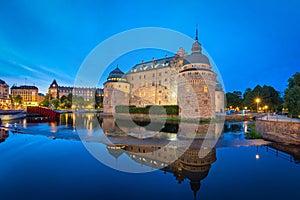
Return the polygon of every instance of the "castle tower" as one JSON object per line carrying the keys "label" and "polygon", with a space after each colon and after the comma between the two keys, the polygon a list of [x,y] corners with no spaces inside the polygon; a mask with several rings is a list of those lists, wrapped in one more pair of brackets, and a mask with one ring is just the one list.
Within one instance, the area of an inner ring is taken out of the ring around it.
{"label": "castle tower", "polygon": [[216,113],[222,114],[225,113],[225,94],[221,83],[217,82],[215,92],[215,103],[216,109],[215,107]]}
{"label": "castle tower", "polygon": [[115,107],[118,105],[129,105],[129,99],[130,85],[126,80],[124,72],[123,72],[117,67],[111,72],[110,72],[106,82],[104,84],[104,98],[103,103],[104,113],[111,114],[115,112]]}
{"label": "castle tower", "polygon": [[201,45],[198,41],[198,30],[196,30],[196,36],[195,41],[192,46],[192,52],[190,55],[186,56],[184,62],[183,60],[183,65],[179,71],[178,78],[178,104],[180,108],[179,115],[184,118],[215,118],[215,97],[216,77],[216,73],[212,71],[212,68],[209,61],[208,57],[202,54],[202,49]]}
{"label": "castle tower", "polygon": [[59,94],[58,85],[55,79],[54,79],[49,88],[48,89],[48,94],[50,94],[52,98],[59,98]]}

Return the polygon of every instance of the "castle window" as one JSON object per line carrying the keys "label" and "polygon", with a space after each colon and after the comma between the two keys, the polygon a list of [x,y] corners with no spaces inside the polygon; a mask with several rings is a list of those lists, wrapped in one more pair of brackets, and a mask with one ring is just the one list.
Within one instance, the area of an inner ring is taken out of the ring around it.
{"label": "castle window", "polygon": [[141,75],[140,74],[139,79],[141,79]]}
{"label": "castle window", "polygon": [[165,82],[169,81],[167,80],[169,79],[165,78]]}
{"label": "castle window", "polygon": [[134,84],[132,84],[132,88],[134,88]]}
{"label": "castle window", "polygon": [[198,112],[198,109],[195,109],[195,112]]}
{"label": "castle window", "polygon": [[155,77],[155,74],[152,74],[153,77]]}
{"label": "castle window", "polygon": [[165,71],[165,74],[169,73],[167,72],[169,71]]}
{"label": "castle window", "polygon": [[161,89],[160,91],[159,89],[159,93],[162,93]]}
{"label": "castle window", "polygon": [[134,80],[134,77],[132,75],[132,80]]}
{"label": "castle window", "polygon": [[152,82],[152,86],[155,86],[155,84],[156,83]]}
{"label": "castle window", "polygon": [[118,85],[119,88],[121,88],[121,85]]}
{"label": "castle window", "polygon": [[190,102],[190,100],[187,100],[187,104],[191,103]]}
{"label": "castle window", "polygon": [[195,75],[198,76],[199,74],[199,72],[195,72]]}
{"label": "castle window", "polygon": [[193,74],[190,72],[187,74],[190,76]]}
{"label": "castle window", "polygon": [[158,102],[160,106],[161,102],[161,101]]}
{"label": "castle window", "polygon": [[207,105],[208,104],[208,100],[204,100],[204,105]]}
{"label": "castle window", "polygon": [[207,93],[208,91],[208,87],[206,86],[204,86],[204,92]]}
{"label": "castle window", "polygon": [[146,75],[144,75],[144,78],[146,78]]}
{"label": "castle window", "polygon": [[185,88],[186,92],[189,92],[190,90],[189,86],[187,85]]}
{"label": "castle window", "polygon": [[161,86],[161,80],[159,80],[159,86]]}
{"label": "castle window", "polygon": [[166,99],[169,97],[166,95],[165,98]]}
{"label": "castle window", "polygon": [[159,75],[160,76],[163,74],[160,72]]}

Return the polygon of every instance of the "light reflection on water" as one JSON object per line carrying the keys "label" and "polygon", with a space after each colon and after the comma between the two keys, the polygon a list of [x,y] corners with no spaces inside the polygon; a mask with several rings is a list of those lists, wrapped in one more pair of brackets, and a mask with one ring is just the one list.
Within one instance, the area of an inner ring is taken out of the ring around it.
{"label": "light reflection on water", "polygon": [[[11,129],[18,127],[23,134],[11,133],[5,141],[0,144],[0,164],[0,174],[2,178],[0,182],[3,186],[0,191],[8,199],[19,197],[15,191],[23,192],[24,196],[29,195],[35,199],[39,199],[44,190],[40,193],[36,193],[32,189],[43,183],[54,190],[53,195],[49,195],[43,199],[59,195],[68,199],[81,199],[88,189],[90,199],[100,199],[105,195],[109,195],[113,199],[127,198],[138,199],[142,196],[146,199],[152,199],[153,196],[145,194],[153,193],[157,199],[171,198],[176,199],[191,199],[195,197],[201,199],[239,199],[245,193],[258,187],[264,187],[264,190],[260,190],[260,196],[250,194],[242,199],[264,199],[266,195],[270,199],[276,199],[282,196],[295,198],[300,197],[298,190],[292,190],[299,185],[300,176],[298,163],[299,157],[299,149],[292,147],[275,144],[258,147],[222,148],[218,146],[211,151],[205,158],[199,159],[197,145],[191,147],[173,163],[166,163],[163,155],[152,155],[153,148],[163,148],[165,140],[178,140],[176,133],[179,128],[178,124],[172,124],[164,125],[164,131],[160,133],[154,133],[148,137],[139,138],[136,134],[127,135],[124,131],[132,127],[126,127],[126,122],[119,121],[117,126],[113,119],[97,118],[97,121],[93,120],[95,114],[88,114],[80,118],[83,122],[87,135],[85,140],[98,147],[100,152],[113,165],[117,166],[121,162],[127,162],[137,169],[144,168],[154,169],[163,167],[162,171],[173,176],[161,174],[158,170],[142,175],[132,175],[128,176],[123,173],[109,169],[95,161],[84,149],[80,142],[76,142],[79,138],[75,126],[76,114],[67,114],[62,116],[60,122],[43,122],[43,119],[26,119],[8,123]],[[245,140],[244,133],[247,128],[247,122],[226,123],[223,128],[224,132],[221,137],[220,141]],[[116,138],[118,145],[107,145],[93,141],[93,130],[101,125],[101,135]],[[202,131],[207,129],[207,125],[198,126],[187,124],[191,130],[198,132],[200,140]],[[277,182],[285,182],[280,191],[270,189],[278,185],[272,179],[277,174]],[[115,186],[128,181],[129,185],[122,184],[123,189],[121,193],[115,192]],[[166,149],[169,156],[176,156],[176,149]],[[132,139],[129,144],[120,144],[124,137]],[[151,132],[151,130],[141,127],[136,132]],[[149,141],[152,138],[150,146],[139,141]],[[160,143],[153,144],[153,138],[159,139]],[[71,169],[75,170],[73,174],[67,172]],[[81,189],[71,191],[79,185]],[[79,177],[85,177],[89,180],[84,181]],[[49,181],[56,182],[48,186]],[[134,187],[135,193],[130,192]],[[23,189],[18,187],[21,183]],[[13,174],[11,170],[18,172]],[[142,182],[144,187],[140,188]],[[234,184],[237,180],[238,184]]]}

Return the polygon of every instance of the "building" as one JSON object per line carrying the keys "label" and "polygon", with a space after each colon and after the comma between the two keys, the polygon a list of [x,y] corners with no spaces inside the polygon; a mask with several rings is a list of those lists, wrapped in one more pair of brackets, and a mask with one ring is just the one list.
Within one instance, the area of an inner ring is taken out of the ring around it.
{"label": "building", "polygon": [[9,105],[10,101],[9,96],[9,87],[6,83],[6,82],[0,79],[0,108],[5,108]]}
{"label": "building", "polygon": [[60,99],[61,97],[66,96],[66,97],[70,94],[74,95],[72,96],[83,97],[84,101],[87,102],[94,102],[95,100],[95,95],[102,96],[103,96],[103,89],[99,88],[94,88],[78,87],[60,86],[57,84],[56,80],[52,80],[54,81],[50,84],[48,91],[48,94],[50,94],[52,98],[56,98]]}
{"label": "building", "polygon": [[42,102],[44,100],[45,96],[44,94],[40,93],[38,93],[37,100],[38,103]]}
{"label": "building", "polygon": [[13,99],[19,95],[23,98],[22,99],[24,105],[33,106],[37,106],[38,104],[38,88],[35,86],[24,85],[20,86],[12,86],[11,89],[11,95]]}
{"label": "building", "polygon": [[104,113],[114,113],[116,105],[129,105],[142,107],[150,105],[179,105],[179,116],[186,118],[214,118],[217,113],[224,113],[224,92],[221,84],[217,84],[217,74],[213,71],[208,57],[202,54],[202,47],[198,40],[198,35],[196,29],[196,37],[191,49],[191,54],[187,54],[181,47],[175,56],[170,57],[166,56],[160,59],[153,58],[148,62],[143,61],[133,67],[126,73],[122,72],[118,67],[110,73],[104,85]]}

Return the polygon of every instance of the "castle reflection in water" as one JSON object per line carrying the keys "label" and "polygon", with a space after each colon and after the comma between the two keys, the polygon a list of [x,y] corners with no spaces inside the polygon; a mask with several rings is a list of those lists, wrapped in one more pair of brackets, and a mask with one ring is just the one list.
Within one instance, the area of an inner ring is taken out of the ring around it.
{"label": "castle reflection in water", "polygon": [[[71,117],[66,116],[60,123],[67,123],[71,120],[76,120],[76,127],[81,124],[83,128],[87,129],[87,134],[92,134],[91,130],[100,124],[103,130],[103,133],[109,138],[112,144],[105,144],[110,155],[118,159],[121,155],[125,155],[129,157],[134,161],[140,165],[149,167],[152,169],[158,169],[162,170],[166,173],[172,173],[175,177],[179,184],[187,179],[189,182],[195,198],[200,188],[200,183],[208,174],[212,164],[216,161],[216,148],[208,148],[200,151],[201,142],[205,136],[212,139],[218,139],[223,129],[224,123],[203,124],[183,123],[176,123],[154,122],[150,124],[147,122],[134,122],[122,119],[116,120],[110,117],[100,118],[95,121],[92,114],[90,115],[80,115]],[[200,138],[193,142],[189,147],[171,146],[166,145],[170,141],[183,140],[190,137]],[[114,142],[113,138],[117,138],[117,142]]]}

